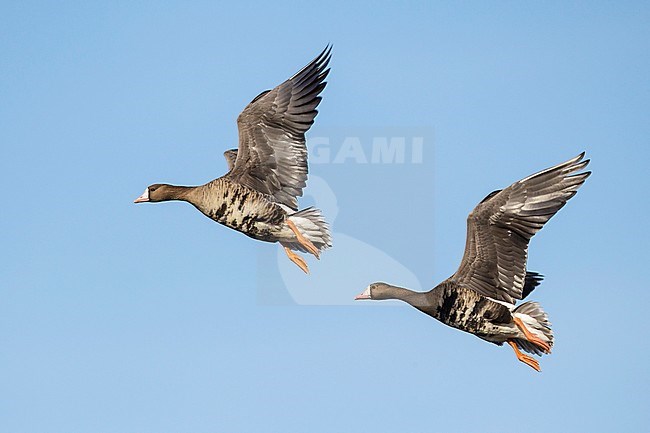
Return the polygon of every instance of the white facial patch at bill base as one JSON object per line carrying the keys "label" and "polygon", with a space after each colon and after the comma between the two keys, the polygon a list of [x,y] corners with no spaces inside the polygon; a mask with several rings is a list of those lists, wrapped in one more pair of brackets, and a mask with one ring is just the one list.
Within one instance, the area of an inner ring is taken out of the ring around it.
{"label": "white facial patch at bill base", "polygon": [[149,201],[149,188],[147,187],[141,196],[134,200],[134,203],[145,202]]}

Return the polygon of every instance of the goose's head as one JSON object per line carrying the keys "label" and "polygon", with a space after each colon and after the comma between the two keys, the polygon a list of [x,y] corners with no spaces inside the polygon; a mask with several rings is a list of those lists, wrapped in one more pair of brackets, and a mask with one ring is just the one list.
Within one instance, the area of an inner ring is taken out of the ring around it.
{"label": "goose's head", "polygon": [[386,283],[380,282],[376,282],[371,284],[360,294],[355,297],[355,300],[373,300],[392,299],[387,295],[389,295],[389,291],[393,286]]}
{"label": "goose's head", "polygon": [[174,190],[171,185],[163,184],[154,184],[147,187],[141,196],[140,196],[134,200],[134,203],[151,202],[157,202],[170,200],[175,198],[174,195]]}

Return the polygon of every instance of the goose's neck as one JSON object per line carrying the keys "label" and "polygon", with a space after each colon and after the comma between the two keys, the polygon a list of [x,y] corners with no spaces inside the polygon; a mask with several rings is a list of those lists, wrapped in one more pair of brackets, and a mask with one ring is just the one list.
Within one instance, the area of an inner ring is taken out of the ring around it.
{"label": "goose's neck", "polygon": [[427,294],[429,292],[416,292],[409,289],[404,288],[396,286],[387,285],[382,294],[382,298],[387,299],[395,299],[403,301],[415,307],[419,307],[428,305]]}
{"label": "goose's neck", "polygon": [[166,199],[169,200],[190,201],[192,197],[192,192],[196,187],[169,185],[166,192]]}

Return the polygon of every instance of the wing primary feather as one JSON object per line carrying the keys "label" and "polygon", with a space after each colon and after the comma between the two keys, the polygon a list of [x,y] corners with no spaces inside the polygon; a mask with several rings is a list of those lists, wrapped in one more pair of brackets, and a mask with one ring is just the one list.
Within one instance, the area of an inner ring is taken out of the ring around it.
{"label": "wing primary feather", "polygon": [[277,201],[293,209],[297,209],[297,197],[302,195],[302,190],[306,184],[308,171],[305,135],[313,123],[318,112],[317,108],[322,99],[319,95],[326,86],[326,79],[330,70],[328,66],[331,58],[332,46],[328,44],[322,52],[290,78],[273,89],[262,93],[252,100],[238,117],[239,137],[238,155],[233,168],[228,174],[231,180],[273,197]]}
{"label": "wing primary feather", "polygon": [[534,174],[514,183],[507,188],[493,192],[484,198],[469,215],[467,221],[467,238],[465,252],[458,270],[451,279],[486,296],[513,304],[518,299],[523,299],[542,280],[538,273],[526,273],[526,266],[529,240],[576,194],[578,189],[590,175],[590,171],[580,172],[589,165],[590,159],[583,160],[586,153],[582,152],[574,158]]}

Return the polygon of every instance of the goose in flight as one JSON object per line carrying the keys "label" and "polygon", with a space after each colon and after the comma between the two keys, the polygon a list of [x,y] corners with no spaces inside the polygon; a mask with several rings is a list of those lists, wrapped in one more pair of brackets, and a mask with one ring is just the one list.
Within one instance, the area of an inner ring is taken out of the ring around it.
{"label": "goose in flight", "polygon": [[322,53],[292,77],[273,89],[265,91],[252,100],[238,117],[239,143],[238,149],[227,150],[224,154],[229,170],[225,175],[200,186],[177,186],[165,184],[149,185],[135,203],[177,200],[188,202],[211,219],[257,240],[280,243],[291,260],[307,274],[309,270],[306,261],[293,251],[307,252],[319,258],[321,250],[331,247],[331,237],[327,223],[319,210],[311,207],[299,211],[297,200],[306,184],[308,175],[307,154],[305,135],[313,123],[321,99],[319,95],[325,87],[332,47],[328,46]]}
{"label": "goose in flight", "polygon": [[492,192],[476,206],[467,219],[467,235],[464,255],[456,273],[428,292],[416,292],[381,282],[370,284],[356,299],[399,299],[447,325],[475,335],[482,339],[500,345],[507,343],[512,347],[518,360],[541,372],[538,361],[520,350],[536,355],[549,354],[553,345],[554,338],[548,316],[537,302],[525,302],[516,307],[516,301],[525,299],[543,278],[540,274],[526,270],[529,240],[576,194],[591,172],[580,172],[588,163],[583,152],[575,158],[525,178],[504,189]]}

